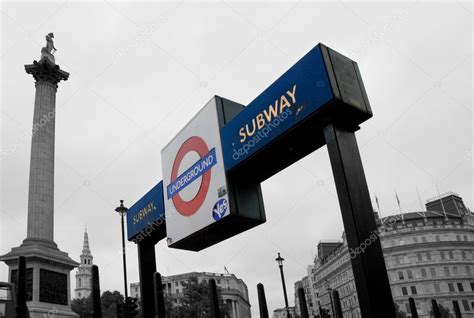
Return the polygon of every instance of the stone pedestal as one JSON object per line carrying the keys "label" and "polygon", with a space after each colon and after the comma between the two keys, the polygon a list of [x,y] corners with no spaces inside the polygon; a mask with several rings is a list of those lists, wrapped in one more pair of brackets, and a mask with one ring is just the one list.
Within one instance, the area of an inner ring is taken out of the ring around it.
{"label": "stone pedestal", "polygon": [[70,299],[70,271],[79,265],[67,255],[68,254],[59,250],[54,240],[54,152],[55,130],[55,109],[57,85],[61,80],[67,80],[69,75],[54,63],[54,57],[48,52],[42,52],[41,60],[30,65],[25,65],[25,71],[33,76],[36,81],[36,92],[35,96],[29,184],[27,237],[19,247],[14,248],[7,254],[0,256],[0,260],[6,263],[9,267],[9,281],[15,284],[18,271],[18,256],[25,256],[26,260],[27,286],[27,303],[31,318],[42,317],[78,317],[71,309]]}

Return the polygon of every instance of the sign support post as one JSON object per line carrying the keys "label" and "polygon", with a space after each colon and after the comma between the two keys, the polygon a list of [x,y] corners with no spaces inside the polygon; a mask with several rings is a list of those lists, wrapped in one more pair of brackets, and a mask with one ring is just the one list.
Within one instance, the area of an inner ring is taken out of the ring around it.
{"label": "sign support post", "polygon": [[[350,254],[355,283],[362,317],[381,317],[396,318],[395,310],[382,250],[366,180],[359,151],[354,132],[338,128],[330,124],[324,128],[324,134],[327,145],[335,182]],[[361,245],[366,246],[365,250],[361,252]]]}
{"label": "sign support post", "polygon": [[138,248],[139,268],[140,287],[141,299],[141,305],[143,313],[143,317],[155,317],[154,282],[153,276],[156,271],[155,250],[155,243],[148,241],[144,241],[137,244]]}

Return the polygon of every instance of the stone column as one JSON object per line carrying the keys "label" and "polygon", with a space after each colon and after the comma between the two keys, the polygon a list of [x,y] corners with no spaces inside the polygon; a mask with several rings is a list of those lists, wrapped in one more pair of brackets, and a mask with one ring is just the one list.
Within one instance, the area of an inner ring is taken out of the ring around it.
{"label": "stone column", "polygon": [[63,71],[54,63],[54,59],[47,56],[34,64],[25,66],[26,73],[33,75],[36,82],[36,92],[35,96],[30,167],[28,209],[27,239],[41,239],[50,241],[54,241],[54,164],[55,130],[55,109],[57,85],[59,81],[68,79],[69,74]]}

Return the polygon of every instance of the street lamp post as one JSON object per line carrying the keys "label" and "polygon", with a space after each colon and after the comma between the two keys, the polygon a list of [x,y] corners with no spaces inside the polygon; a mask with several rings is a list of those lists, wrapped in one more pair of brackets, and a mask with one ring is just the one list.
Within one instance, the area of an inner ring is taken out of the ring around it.
{"label": "street lamp post", "polygon": [[127,302],[128,300],[127,280],[126,261],[125,239],[124,221],[124,217],[126,214],[128,210],[123,204],[123,200],[120,200],[120,206],[115,209],[115,211],[119,213],[121,217],[121,221],[122,241],[122,249],[123,263],[124,281],[125,303],[125,317],[128,318],[129,316],[129,310]]}
{"label": "street lamp post", "polygon": [[278,257],[275,259],[277,262],[279,266],[281,276],[282,284],[284,295],[285,305],[287,313],[287,317],[291,317],[289,309],[287,294],[284,276],[283,269],[283,265],[284,257],[283,259],[280,255],[280,253],[278,253]]}

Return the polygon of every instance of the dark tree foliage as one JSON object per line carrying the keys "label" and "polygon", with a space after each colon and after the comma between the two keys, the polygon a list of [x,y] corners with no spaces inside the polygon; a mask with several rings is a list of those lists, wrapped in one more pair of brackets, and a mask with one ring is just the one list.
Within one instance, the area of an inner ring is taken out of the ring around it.
{"label": "dark tree foliage", "polygon": [[[211,317],[210,296],[209,282],[205,281],[198,282],[198,279],[194,277],[183,284],[183,295],[178,304],[175,300],[176,298],[165,294],[165,305],[167,317],[172,318],[204,318]],[[219,288],[218,287],[219,306],[222,317],[227,317],[229,314],[229,307],[223,302]]]}
{"label": "dark tree foliage", "polygon": [[72,300],[71,305],[72,310],[80,316],[80,318],[87,318],[92,317],[92,300],[90,295],[89,297],[85,298],[77,298]]}
{"label": "dark tree foliage", "polygon": [[[438,307],[441,315],[441,318],[453,318],[453,316],[450,312],[450,309],[443,306],[439,304],[438,303]],[[430,317],[434,317],[434,315],[433,308],[430,312]]]}
{"label": "dark tree foliage", "polygon": [[398,304],[394,303],[396,313],[396,317],[399,318],[406,318],[407,316],[405,312],[400,309]]}
{"label": "dark tree foliage", "polygon": [[[117,291],[111,292],[106,290],[101,296],[101,300],[102,318],[116,318],[117,314],[117,303],[124,303],[124,297]],[[92,318],[92,301],[91,296],[87,297],[88,298],[73,299],[71,303],[72,310],[76,313],[80,315],[80,318]]]}

